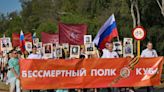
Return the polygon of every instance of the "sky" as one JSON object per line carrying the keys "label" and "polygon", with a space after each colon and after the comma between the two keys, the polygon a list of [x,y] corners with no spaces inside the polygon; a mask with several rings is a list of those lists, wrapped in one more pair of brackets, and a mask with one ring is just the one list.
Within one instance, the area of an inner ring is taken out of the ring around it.
{"label": "sky", "polygon": [[17,12],[21,11],[21,2],[20,4],[19,0],[0,0],[0,13],[2,13],[6,15],[8,13],[10,13],[14,11],[19,11]]}

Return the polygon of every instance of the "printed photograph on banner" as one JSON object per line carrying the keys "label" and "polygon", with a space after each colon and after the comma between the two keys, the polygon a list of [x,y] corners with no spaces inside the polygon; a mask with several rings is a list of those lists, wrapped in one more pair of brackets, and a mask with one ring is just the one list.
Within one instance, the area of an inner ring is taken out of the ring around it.
{"label": "printed photograph on banner", "polygon": [[86,54],[94,54],[95,52],[95,48],[94,43],[86,43],[85,46],[85,50]]}
{"label": "printed photograph on banner", "polygon": [[70,48],[70,58],[79,58],[80,52],[80,46],[78,45],[71,45]]}
{"label": "printed photograph on banner", "polygon": [[122,46],[122,42],[120,41],[118,42],[113,42],[113,50],[119,54],[120,55],[124,54],[123,53],[122,49],[123,51]]}
{"label": "printed photograph on banner", "polygon": [[56,47],[55,50],[54,57],[58,58],[62,57],[62,47],[60,46]]}
{"label": "printed photograph on banner", "polygon": [[2,51],[8,49],[6,50],[11,50],[12,48],[12,46],[11,41],[9,37],[4,37],[6,38],[1,38],[1,49]]}
{"label": "printed photograph on banner", "polygon": [[123,47],[123,56],[126,57],[133,57],[133,47],[132,38],[124,38]]}
{"label": "printed photograph on banner", "polygon": [[46,43],[48,44],[43,44],[43,58],[47,58],[46,59],[54,57],[52,56],[53,54],[53,47],[52,43]]}
{"label": "printed photograph on banner", "polygon": [[25,49],[29,52],[33,51],[32,50],[32,42],[25,42]]}
{"label": "printed photograph on banner", "polygon": [[33,44],[36,45],[37,45],[38,42],[39,44],[39,38],[33,38]]}
{"label": "printed photograph on banner", "polygon": [[92,36],[90,35],[84,35],[84,44],[91,43],[92,43]]}

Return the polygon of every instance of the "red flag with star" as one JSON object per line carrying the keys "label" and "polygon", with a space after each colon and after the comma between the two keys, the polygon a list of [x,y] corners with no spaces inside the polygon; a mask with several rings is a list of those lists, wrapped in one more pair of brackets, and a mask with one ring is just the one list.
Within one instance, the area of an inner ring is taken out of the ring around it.
{"label": "red flag with star", "polygon": [[59,32],[59,43],[68,43],[72,45],[80,45],[84,44],[84,39],[83,41],[84,36],[87,32],[87,25],[85,24],[70,24],[60,23],[58,24]]}

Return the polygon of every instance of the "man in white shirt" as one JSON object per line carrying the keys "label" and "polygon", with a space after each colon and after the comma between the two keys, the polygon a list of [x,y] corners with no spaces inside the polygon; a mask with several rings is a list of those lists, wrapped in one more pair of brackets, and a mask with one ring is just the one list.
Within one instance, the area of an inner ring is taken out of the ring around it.
{"label": "man in white shirt", "polygon": [[153,47],[152,43],[150,42],[147,43],[147,48],[146,49],[142,51],[141,56],[142,57],[158,57],[156,50],[152,49]]}
{"label": "man in white shirt", "polygon": [[[32,46],[32,53],[27,57],[27,59],[41,59],[43,57],[40,54],[37,54],[37,47],[36,46]],[[32,92],[40,92],[39,90],[34,90]],[[31,91],[30,92],[31,92]]]}
{"label": "man in white shirt", "polygon": [[[150,42],[147,43],[147,48],[146,49],[142,51],[141,56],[142,57],[158,57],[156,50],[153,49],[153,44]],[[154,90],[153,86],[149,86],[151,87],[147,87],[147,92],[154,92]]]}
{"label": "man in white shirt", "polygon": [[41,59],[43,57],[39,54],[37,54],[37,47],[35,46],[32,47],[32,53],[26,58],[29,59]]}
{"label": "man in white shirt", "polygon": [[[105,45],[105,47],[102,51],[103,53],[101,57],[102,58],[119,58],[118,54],[114,51],[113,50],[113,43],[109,42],[108,41]],[[110,88],[106,89],[109,91],[107,92],[118,92],[118,90],[119,89],[115,88],[108,89]]]}
{"label": "man in white shirt", "polygon": [[114,51],[113,50],[113,43],[107,42],[105,45],[106,48],[105,48],[102,50],[103,52],[102,58],[118,58],[119,57],[117,53]]}

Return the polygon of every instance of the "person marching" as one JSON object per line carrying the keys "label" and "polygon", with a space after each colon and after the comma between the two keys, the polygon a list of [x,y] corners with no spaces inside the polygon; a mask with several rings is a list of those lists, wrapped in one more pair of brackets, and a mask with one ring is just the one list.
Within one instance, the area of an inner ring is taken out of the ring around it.
{"label": "person marching", "polygon": [[101,57],[102,58],[119,58],[118,54],[116,53],[118,52],[113,51],[113,43],[109,42],[108,41],[105,45],[106,49],[105,47],[102,51],[103,53]]}
{"label": "person marching", "polygon": [[37,47],[36,46],[32,46],[32,53],[26,58],[29,59],[41,59],[43,57],[39,54],[37,54]]}
{"label": "person marching", "polygon": [[[26,58],[29,59],[41,59],[43,57],[39,54],[37,54],[37,47],[36,46],[32,46],[32,53]],[[39,90],[33,90],[33,92],[39,92]]]}
{"label": "person marching", "polygon": [[[147,44],[147,48],[146,49],[142,51],[141,56],[142,57],[158,57],[156,50],[153,49],[153,45],[152,42],[148,42]],[[147,87],[147,92],[154,92],[154,90],[153,86],[149,86],[151,87]]]}
{"label": "person marching", "polygon": [[[105,45],[105,47],[102,51],[103,54],[102,54],[101,58],[119,58],[119,54],[118,56],[117,52],[113,51],[113,43],[111,42],[107,42]],[[112,90],[111,88],[112,92],[117,92],[119,90],[116,88],[112,88]],[[108,92],[109,92],[110,89],[108,89]]]}
{"label": "person marching", "polygon": [[148,42],[147,44],[147,48],[146,49],[142,51],[141,56],[142,57],[158,57],[156,50],[153,49],[153,45],[152,42]]}
{"label": "person marching", "polygon": [[[14,50],[10,53],[12,53],[12,57],[9,61],[9,66],[11,73],[10,71],[9,78],[10,88],[10,92],[17,92],[21,92],[20,85],[19,75],[20,73],[19,68],[19,64],[18,55],[16,50]],[[16,91],[15,90],[16,88]]]}

